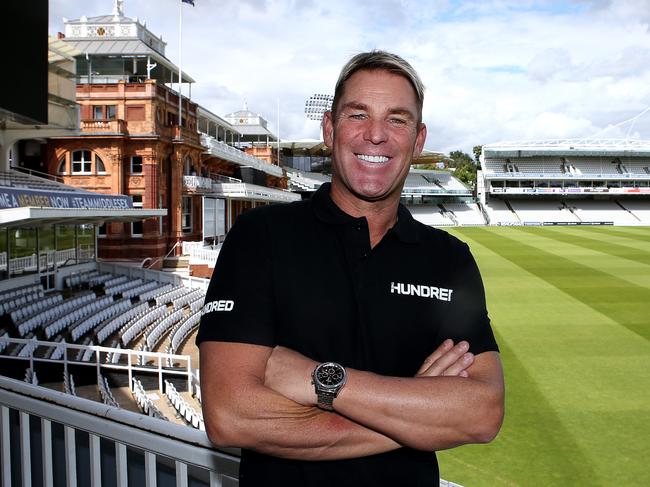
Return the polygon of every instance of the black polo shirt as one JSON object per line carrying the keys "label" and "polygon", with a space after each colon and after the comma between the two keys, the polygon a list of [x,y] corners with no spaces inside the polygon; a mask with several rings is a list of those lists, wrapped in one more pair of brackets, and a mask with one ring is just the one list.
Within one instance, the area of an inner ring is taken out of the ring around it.
{"label": "black polo shirt", "polygon": [[[335,361],[345,366],[389,376],[412,377],[429,354],[447,338],[469,341],[472,353],[498,350],[489,322],[482,283],[477,266],[466,244],[444,232],[421,224],[414,220],[406,208],[400,205],[397,222],[377,245],[371,250],[367,220],[348,216],[332,202],[327,183],[308,201],[258,208],[241,215],[224,242],[206,297],[197,343],[209,340],[289,347],[317,361]],[[350,460],[318,462],[286,460],[244,450],[240,469],[241,485],[367,486],[400,485],[438,485],[438,470],[435,454],[404,448],[388,453]]]}

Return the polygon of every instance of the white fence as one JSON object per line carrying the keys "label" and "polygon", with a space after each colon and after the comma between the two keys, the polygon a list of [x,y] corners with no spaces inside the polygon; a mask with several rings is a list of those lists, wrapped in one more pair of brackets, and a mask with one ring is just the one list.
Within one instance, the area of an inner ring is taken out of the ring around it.
{"label": "white fence", "polygon": [[213,247],[204,247],[202,242],[183,242],[182,247],[182,251],[183,255],[189,255],[190,258],[189,263],[191,264],[208,265],[209,268],[214,268],[220,252],[221,246]]}
{"label": "white fence", "polygon": [[248,154],[238,149],[221,142],[214,138],[205,134],[201,134],[201,144],[207,147],[210,154],[243,166],[249,166],[272,175],[280,177],[283,176],[283,171],[280,167],[269,164],[262,160]]}
{"label": "white fence", "polygon": [[[29,360],[29,368],[34,369],[34,363],[59,363],[63,362],[65,375],[68,371],[68,364],[82,365],[95,367],[98,374],[104,369],[126,372],[131,384],[134,372],[158,373],[158,380],[159,392],[164,393],[164,376],[171,375],[185,377],[187,381],[188,390],[193,390],[197,376],[192,374],[191,359],[189,355],[182,355],[98,346],[94,345],[81,345],[61,342],[13,338],[6,336],[0,336],[0,349],[5,349],[12,344],[23,347],[27,352],[21,356],[2,355],[2,359],[15,360]],[[42,357],[36,351],[53,348],[62,349],[63,359],[45,358],[46,354]],[[82,356],[91,358],[91,360],[75,359],[71,357],[79,357],[79,351],[83,352]],[[107,361],[107,357],[116,357],[120,357],[122,361]],[[179,363],[180,365],[172,368],[168,367],[168,363]],[[151,365],[139,365],[139,363],[148,364]]]}
{"label": "white fence", "polygon": [[212,186],[213,182],[212,179],[206,177],[189,175],[183,175],[183,181],[182,179],[183,188],[193,191],[208,192],[212,191]]}
{"label": "white fence", "polygon": [[36,485],[101,486],[103,479],[114,477],[116,486],[141,485],[147,487],[186,487],[199,483],[213,487],[232,487],[238,485],[239,451],[235,449],[215,450],[204,432],[182,425],[172,423],[30,384],[0,376],[1,482],[3,487]]}
{"label": "white fence", "polygon": [[[40,253],[40,262],[37,254],[32,254],[28,256],[18,257],[9,259],[9,272],[12,274],[27,272],[36,272],[39,264],[42,271],[49,267],[53,267],[55,261],[57,266],[61,266],[77,259],[80,261],[91,260],[95,258],[94,248],[80,248],[76,250],[72,248],[63,250],[43,252]],[[0,270],[7,270],[7,252],[0,252]]]}
{"label": "white fence", "polygon": [[169,283],[178,286],[182,286],[194,289],[200,289],[207,290],[209,283],[209,279],[187,276],[181,276],[174,274],[139,267],[135,267],[121,264],[106,262],[96,262],[97,268],[100,272],[108,272],[118,275],[124,275],[134,279],[139,278],[143,280],[154,280],[161,283]]}

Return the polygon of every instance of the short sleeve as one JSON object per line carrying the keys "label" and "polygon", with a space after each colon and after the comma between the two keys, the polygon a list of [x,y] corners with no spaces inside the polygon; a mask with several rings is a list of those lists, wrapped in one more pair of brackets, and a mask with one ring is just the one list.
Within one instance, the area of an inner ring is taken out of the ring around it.
{"label": "short sleeve", "polygon": [[451,306],[440,329],[437,342],[441,342],[450,337],[456,343],[465,339],[470,345],[470,351],[475,354],[490,351],[498,351],[498,347],[491,327],[487,309],[484,288],[478,267],[467,245],[462,242],[458,242],[457,257],[453,268]]}
{"label": "short sleeve", "polygon": [[237,342],[268,346],[275,346],[275,318],[272,279],[272,263],[267,228],[262,212],[251,210],[244,214],[240,215],[226,237],[219,255],[206,295],[198,334],[196,340],[197,345],[204,341],[214,341]]}

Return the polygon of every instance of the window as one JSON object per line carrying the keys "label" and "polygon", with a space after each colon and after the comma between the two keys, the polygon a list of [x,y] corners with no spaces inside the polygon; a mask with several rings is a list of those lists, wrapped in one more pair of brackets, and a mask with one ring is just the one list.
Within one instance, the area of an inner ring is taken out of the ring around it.
{"label": "window", "polygon": [[101,224],[103,225],[98,226],[98,237],[102,238],[107,236],[107,228],[106,223]]}
{"label": "window", "polygon": [[72,152],[72,174],[92,174],[92,155],[91,151],[87,150],[80,150]]}
{"label": "window", "polygon": [[116,105],[92,105],[92,115],[94,120],[112,120],[116,119]]}
{"label": "window", "polygon": [[67,174],[66,162],[66,158],[64,154],[59,160],[59,162],[57,168],[57,174]]}
{"label": "window", "polygon": [[188,233],[192,231],[192,197],[182,197],[182,230],[184,233]]}
{"label": "window", "polygon": [[[134,237],[142,237],[143,231],[143,220],[132,222],[131,227],[131,235]],[[133,208],[139,209],[143,208],[143,195],[132,195],[133,204]]]}
{"label": "window", "polygon": [[105,174],[106,172],[104,164],[101,158],[97,155],[95,155],[96,171],[97,173],[101,174]]}
{"label": "window", "polygon": [[145,121],[145,106],[126,106],[126,121]]}
{"label": "window", "polygon": [[185,159],[184,166],[184,174],[187,175],[196,175],[196,170],[193,164],[192,158],[188,155]]}
{"label": "window", "polygon": [[142,156],[132,156],[131,159],[130,172],[133,174],[142,174],[143,170]]}

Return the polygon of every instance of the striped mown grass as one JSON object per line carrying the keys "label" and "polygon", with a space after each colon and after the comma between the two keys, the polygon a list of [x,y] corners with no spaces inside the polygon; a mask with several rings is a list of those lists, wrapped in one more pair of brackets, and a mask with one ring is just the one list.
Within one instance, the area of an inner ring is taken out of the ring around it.
{"label": "striped mown grass", "polygon": [[501,350],[507,383],[506,418],[499,437],[491,444],[467,446],[439,453],[441,477],[467,486],[567,486],[650,485],[650,476],[647,457],[650,445],[650,227],[467,227],[448,230],[470,245],[483,275],[490,313]]}

